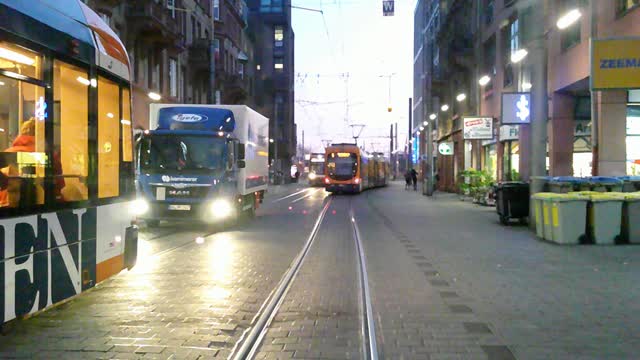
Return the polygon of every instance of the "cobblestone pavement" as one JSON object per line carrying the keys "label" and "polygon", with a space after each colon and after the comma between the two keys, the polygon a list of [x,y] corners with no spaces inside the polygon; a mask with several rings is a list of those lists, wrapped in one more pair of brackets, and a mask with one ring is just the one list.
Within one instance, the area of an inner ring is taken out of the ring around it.
{"label": "cobblestone pavement", "polygon": [[269,195],[263,208],[252,222],[207,237],[203,245],[195,244],[194,238],[207,230],[190,227],[165,227],[142,233],[139,262],[131,272],[124,272],[100,284],[94,289],[62,305],[27,319],[13,323],[0,338],[0,358],[79,359],[105,358],[122,359],[169,359],[226,358],[231,349],[303,244],[313,224],[325,194],[319,192],[290,208],[290,200],[275,202],[276,197],[297,191],[293,186]]}
{"label": "cobblestone pavement", "polygon": [[305,260],[265,337],[256,358],[261,359],[299,358],[304,359],[362,359],[362,339],[360,335],[361,318],[358,279],[358,267],[355,244],[352,234],[348,212],[351,198],[334,198],[334,199]]}
{"label": "cobblestone pavement", "polygon": [[560,246],[537,240],[534,233],[521,226],[501,227],[494,208],[483,207],[460,201],[456,195],[439,194],[433,199],[424,198],[395,184],[387,188],[368,192],[358,199],[357,216],[361,229],[374,293],[373,305],[378,313],[384,351],[388,358],[422,358],[422,348],[433,359],[464,359],[471,358],[508,359],[512,356],[519,359],[639,359],[640,341],[637,331],[640,322],[640,285],[640,246]]}
{"label": "cobblestone pavement", "polygon": [[[362,357],[361,321],[356,251],[347,212],[354,207],[367,261],[381,359],[637,359],[640,342],[637,330],[640,323],[639,246],[560,246],[540,241],[524,226],[500,226],[495,210],[459,201],[456,195],[442,194],[427,199],[395,183],[387,188],[369,191],[359,196],[335,196],[313,245],[262,344],[258,359],[305,358],[341,359]],[[125,272],[67,303],[26,320],[16,322],[0,340],[0,358],[152,358],[169,359],[225,358],[304,244],[326,195],[322,190],[291,186],[274,189],[254,222],[209,236],[205,244],[197,245],[193,240],[201,231],[164,227],[143,233],[142,254],[155,253],[160,256],[141,255],[140,262],[132,272]]]}

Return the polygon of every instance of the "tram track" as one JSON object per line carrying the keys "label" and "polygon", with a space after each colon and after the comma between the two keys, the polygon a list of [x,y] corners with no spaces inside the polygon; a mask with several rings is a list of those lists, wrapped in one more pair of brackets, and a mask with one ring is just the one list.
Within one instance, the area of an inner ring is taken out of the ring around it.
{"label": "tram track", "polygon": [[[240,338],[235,344],[228,359],[235,360],[254,359],[259,352],[268,331],[293,285],[307,258],[310,254],[312,246],[316,241],[324,219],[332,203],[332,198],[329,198],[322,209],[303,247],[277,285],[263,303],[253,319],[251,327],[247,328]],[[373,313],[365,255],[359,230],[351,202],[350,200],[348,214],[352,238],[355,244],[357,261],[358,295],[358,301],[360,313],[360,332],[362,343],[362,355],[364,359],[373,360],[379,359],[377,345],[374,315]]]}

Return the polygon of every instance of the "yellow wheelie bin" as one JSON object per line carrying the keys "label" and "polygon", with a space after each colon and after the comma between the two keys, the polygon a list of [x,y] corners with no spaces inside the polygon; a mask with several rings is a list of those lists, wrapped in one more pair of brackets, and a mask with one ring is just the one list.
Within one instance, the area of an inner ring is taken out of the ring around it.
{"label": "yellow wheelie bin", "polygon": [[587,237],[586,232],[587,228],[586,224],[587,218],[587,206],[589,198],[583,195],[577,194],[556,194],[560,196],[550,197],[548,201],[551,205],[551,214],[552,236],[553,241],[560,244],[578,244],[586,242]]}
{"label": "yellow wheelie bin", "polygon": [[625,202],[623,208],[623,233],[627,242],[632,243],[640,243],[640,191],[635,193],[629,193],[625,195]]}
{"label": "yellow wheelie bin", "polygon": [[621,241],[622,223],[622,209],[625,198],[623,193],[603,193],[599,195],[592,195],[590,198],[590,204],[588,217],[591,236],[595,243],[604,245],[617,243]]}
{"label": "yellow wheelie bin", "polygon": [[[551,241],[552,237],[552,232],[550,216],[550,207],[547,201],[552,197],[559,194],[542,192],[541,193],[537,193],[531,196],[531,200],[533,201],[535,222],[536,226],[536,235],[540,238]],[[548,229],[545,232],[545,223]]]}

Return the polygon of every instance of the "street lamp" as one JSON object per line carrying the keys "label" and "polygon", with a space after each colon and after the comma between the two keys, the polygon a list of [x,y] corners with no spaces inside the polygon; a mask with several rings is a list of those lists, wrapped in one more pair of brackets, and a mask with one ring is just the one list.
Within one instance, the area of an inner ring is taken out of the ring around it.
{"label": "street lamp", "polygon": [[161,95],[157,93],[153,92],[149,92],[148,95],[149,98],[155,101],[157,101],[161,99]]}
{"label": "street lamp", "polygon": [[428,124],[429,123],[425,120],[424,122],[423,120],[423,126],[427,126]]}
{"label": "street lamp", "polygon": [[491,79],[488,75],[485,75],[481,77],[478,82],[480,86],[484,86],[488,84],[489,83]]}
{"label": "street lamp", "polygon": [[446,104],[445,104],[441,106],[441,111],[446,112],[449,108],[450,107]]}
{"label": "street lamp", "polygon": [[272,138],[270,138],[269,141],[270,143],[274,143],[274,139]]}
{"label": "street lamp", "polygon": [[510,58],[512,63],[517,63],[524,59],[527,56],[528,52],[526,49],[521,48],[512,53]]}
{"label": "street lamp", "polygon": [[431,113],[433,114],[430,114],[429,118],[432,120],[435,120],[437,116],[435,113]]}
{"label": "street lamp", "polygon": [[522,84],[522,89],[525,91],[527,91],[531,89],[532,88],[532,84],[528,82],[526,82]]}
{"label": "street lamp", "polygon": [[422,126],[418,129],[420,129],[420,131],[424,131],[424,126]]}
{"label": "street lamp", "polygon": [[564,15],[558,19],[557,23],[556,24],[558,28],[558,29],[562,30],[567,28],[573,24],[578,20],[579,20],[582,15],[579,9],[572,9]]}
{"label": "street lamp", "polygon": [[457,95],[456,98],[457,101],[460,102],[464,101],[466,98],[466,94],[462,93],[461,93]]}

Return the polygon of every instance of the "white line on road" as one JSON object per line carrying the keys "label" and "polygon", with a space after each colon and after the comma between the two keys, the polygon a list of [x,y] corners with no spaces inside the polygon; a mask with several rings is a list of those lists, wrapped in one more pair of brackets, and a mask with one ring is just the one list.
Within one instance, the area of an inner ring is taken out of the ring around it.
{"label": "white line on road", "polygon": [[314,189],[311,193],[303,196],[292,201],[291,203],[295,203],[302,200],[306,198],[308,198],[312,196],[318,192],[320,190],[324,190],[322,189]]}
{"label": "white line on road", "polygon": [[281,201],[286,199],[297,195],[301,193],[306,192],[313,189],[310,188],[306,188],[302,190],[294,193],[277,199],[272,201],[273,203]]}

